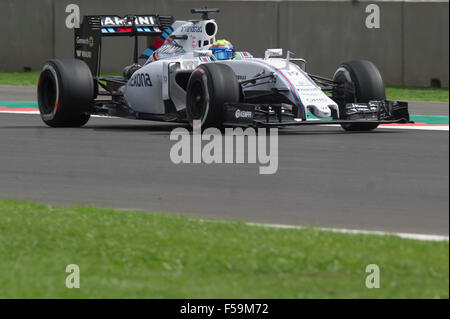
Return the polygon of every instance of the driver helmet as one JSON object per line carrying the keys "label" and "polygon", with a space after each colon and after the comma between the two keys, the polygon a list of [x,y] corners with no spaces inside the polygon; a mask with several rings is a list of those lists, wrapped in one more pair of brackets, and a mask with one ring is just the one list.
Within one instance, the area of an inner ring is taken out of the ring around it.
{"label": "driver helmet", "polygon": [[217,60],[225,60],[234,58],[235,54],[234,48],[232,44],[229,41],[225,40],[219,40],[215,42],[214,42],[210,49]]}

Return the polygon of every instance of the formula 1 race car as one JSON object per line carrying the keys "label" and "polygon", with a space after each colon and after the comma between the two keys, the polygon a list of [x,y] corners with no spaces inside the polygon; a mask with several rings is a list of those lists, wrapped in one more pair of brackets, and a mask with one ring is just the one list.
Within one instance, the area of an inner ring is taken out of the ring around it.
{"label": "formula 1 race car", "polygon": [[[216,41],[218,26],[208,15],[219,9],[192,9],[192,14],[202,14],[201,18],[187,21],[174,21],[174,17],[157,15],[107,16],[85,16],[79,29],[75,29],[75,59],[51,59],[43,67],[38,86],[38,100],[41,116],[44,122],[51,127],[81,127],[87,123],[91,115],[102,115],[136,119],[186,123],[200,120],[202,128],[231,126],[276,127],[295,125],[339,124],[347,131],[367,131],[375,129],[381,123],[409,123],[408,103],[386,100],[384,83],[379,71],[373,63],[361,59],[342,64],[331,79],[309,74],[305,70],[306,60],[293,58],[290,51],[282,58],[282,49],[267,49],[264,58],[255,58],[248,52],[235,52],[226,41]],[[134,63],[124,69],[123,76],[100,77],[101,37],[131,36],[135,38]],[[155,42],[139,57],[138,36],[157,37]],[[140,58],[147,59],[143,67],[138,64]],[[224,49],[214,52],[213,48]]]}

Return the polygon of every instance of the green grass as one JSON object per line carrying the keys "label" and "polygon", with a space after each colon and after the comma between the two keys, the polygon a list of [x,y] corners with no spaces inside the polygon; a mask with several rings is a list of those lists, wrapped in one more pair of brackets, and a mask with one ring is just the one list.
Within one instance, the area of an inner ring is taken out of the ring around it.
{"label": "green grass", "polygon": [[[0,85],[24,86],[33,86],[37,85],[39,76],[39,72],[0,72]],[[117,75],[121,75],[119,74],[105,74],[101,76]]]}
{"label": "green grass", "polygon": [[386,92],[387,98],[393,100],[419,101],[444,102],[449,102],[449,88],[419,88],[415,87],[395,86],[386,86]]}
{"label": "green grass", "polygon": [[[449,242],[428,242],[403,239],[393,236],[342,234],[309,229],[280,229],[252,226],[239,222],[214,222],[167,215],[102,209],[90,207],[75,207],[61,208],[26,202],[0,200],[0,298],[424,298],[449,298]],[[66,289],[65,284],[67,264],[78,264],[81,271],[81,289]],[[378,290],[365,288],[366,266],[373,263],[379,265],[381,286]]]}
{"label": "green grass", "polygon": [[39,76],[39,72],[0,72],[0,85],[24,86],[30,86],[37,85],[38,80]]}
{"label": "green grass", "polygon": [[[386,88],[387,98],[393,100],[409,100],[426,101],[449,102],[449,88],[422,88],[398,86],[387,86]],[[0,72],[0,85],[29,86],[37,84],[39,73],[37,72],[15,72],[17,73]]]}

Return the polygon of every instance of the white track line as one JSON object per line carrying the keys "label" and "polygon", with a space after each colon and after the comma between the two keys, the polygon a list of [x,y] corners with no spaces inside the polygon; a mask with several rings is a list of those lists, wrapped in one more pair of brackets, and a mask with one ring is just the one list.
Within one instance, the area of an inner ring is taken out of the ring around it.
{"label": "white track line", "polygon": [[423,130],[442,131],[449,131],[449,125],[439,125],[419,126],[390,126],[384,126],[382,125],[378,128],[383,129],[397,129],[416,130]]}
{"label": "white track line", "polygon": [[[380,125],[378,129],[393,129],[414,130],[421,130],[442,131],[449,131],[449,125],[431,125],[423,126],[403,125],[405,126],[399,125],[391,125],[383,126],[385,125]],[[337,127],[340,125],[336,124],[325,124],[323,125],[319,125],[317,126],[328,127]]]}
{"label": "white track line", "polygon": [[[417,240],[426,241],[449,241],[449,236],[438,235],[426,234],[402,233],[394,232],[374,231],[360,230],[347,229],[329,228],[316,228],[322,231],[351,234],[381,235],[385,236],[386,235],[396,236],[402,238]],[[284,225],[278,224],[252,223],[245,223],[250,226],[265,227],[273,228],[290,229],[305,229],[305,226]]]}
{"label": "white track line", "polygon": [[[27,112],[21,111],[0,111],[0,115],[1,113],[8,114],[19,114],[36,115],[40,115],[40,112],[38,111],[25,111]],[[97,115],[92,115],[92,117],[97,118],[115,118],[110,116]]]}
{"label": "white track line", "polygon": [[0,111],[0,113],[9,114],[25,114],[34,115],[38,115],[41,113],[38,111],[25,111],[27,112],[21,111]]}

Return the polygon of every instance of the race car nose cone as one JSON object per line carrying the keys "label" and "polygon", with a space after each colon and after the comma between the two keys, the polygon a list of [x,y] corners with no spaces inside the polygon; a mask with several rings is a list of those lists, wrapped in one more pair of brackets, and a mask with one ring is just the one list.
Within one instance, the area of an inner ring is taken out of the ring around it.
{"label": "race car nose cone", "polygon": [[308,108],[316,117],[322,118],[326,118],[331,117],[331,111],[329,107],[327,106],[323,106],[309,105]]}

